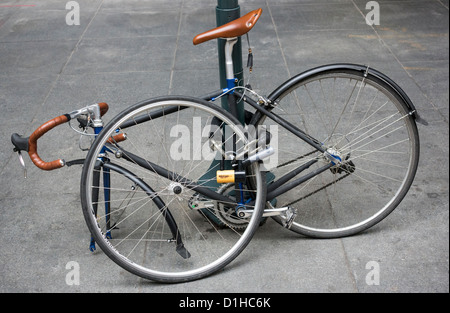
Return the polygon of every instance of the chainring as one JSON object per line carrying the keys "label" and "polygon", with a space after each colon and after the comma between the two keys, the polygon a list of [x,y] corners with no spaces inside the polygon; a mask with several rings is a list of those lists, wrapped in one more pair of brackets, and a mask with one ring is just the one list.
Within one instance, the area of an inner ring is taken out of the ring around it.
{"label": "chainring", "polygon": [[[235,207],[229,207],[224,204],[220,203],[219,202],[217,212],[217,217],[226,225],[231,228],[236,229],[245,229],[249,222],[249,218],[239,218],[236,214]],[[235,191],[233,183],[223,184],[218,190],[218,193],[223,194],[228,194],[233,200],[234,196]]]}

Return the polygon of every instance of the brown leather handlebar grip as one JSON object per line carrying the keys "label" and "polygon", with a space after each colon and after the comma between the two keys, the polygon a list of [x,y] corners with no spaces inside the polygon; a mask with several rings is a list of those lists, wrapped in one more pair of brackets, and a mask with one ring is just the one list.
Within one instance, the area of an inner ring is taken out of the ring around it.
{"label": "brown leather handlebar grip", "polygon": [[50,130],[59,125],[67,122],[69,119],[65,114],[60,116],[46,122],[33,132],[29,138],[29,149],[28,153],[33,163],[39,168],[43,170],[47,170],[47,171],[63,167],[65,164],[64,160],[60,159],[50,162],[46,162],[42,160],[39,156],[37,152],[37,140]]}
{"label": "brown leather handlebar grip", "polygon": [[101,117],[102,116],[108,111],[109,107],[107,103],[98,103],[100,110]]}
{"label": "brown leather handlebar grip", "polygon": [[111,137],[106,141],[111,144],[118,143],[127,139],[126,134],[122,133],[123,134],[119,134]]}

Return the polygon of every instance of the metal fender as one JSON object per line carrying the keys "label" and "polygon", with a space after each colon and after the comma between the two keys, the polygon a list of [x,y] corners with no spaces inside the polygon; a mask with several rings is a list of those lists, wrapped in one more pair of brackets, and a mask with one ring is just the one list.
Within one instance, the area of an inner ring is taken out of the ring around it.
{"label": "metal fender", "polygon": [[281,95],[314,75],[320,74],[324,74],[332,72],[351,71],[361,72],[363,75],[370,76],[379,80],[387,84],[391,89],[400,99],[404,101],[409,109],[410,113],[418,123],[425,125],[429,125],[424,119],[420,117],[415,107],[410,99],[402,89],[394,81],[384,74],[366,65],[348,64],[332,64],[320,66],[306,71],[291,78],[274,90],[267,98],[271,101],[276,101]]}

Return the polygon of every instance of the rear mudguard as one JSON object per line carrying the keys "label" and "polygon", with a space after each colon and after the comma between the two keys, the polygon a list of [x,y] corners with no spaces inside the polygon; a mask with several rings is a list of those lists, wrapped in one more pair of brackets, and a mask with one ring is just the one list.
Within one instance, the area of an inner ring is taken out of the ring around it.
{"label": "rear mudguard", "polygon": [[397,96],[406,103],[410,113],[419,124],[428,125],[426,121],[420,117],[415,107],[410,99],[402,89],[391,79],[382,73],[366,65],[348,64],[331,64],[314,68],[297,75],[288,80],[272,92],[268,97],[271,102],[275,102],[281,95],[314,75],[321,74],[344,71],[355,71],[363,73],[363,75],[370,76],[386,83]]}

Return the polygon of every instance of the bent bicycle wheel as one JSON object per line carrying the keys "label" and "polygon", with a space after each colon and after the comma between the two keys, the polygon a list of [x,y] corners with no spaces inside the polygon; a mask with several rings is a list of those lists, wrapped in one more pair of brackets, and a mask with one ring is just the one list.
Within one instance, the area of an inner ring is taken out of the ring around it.
{"label": "bent bicycle wheel", "polygon": [[[352,235],[375,225],[393,211],[404,197],[412,184],[417,168],[419,157],[419,138],[416,123],[405,100],[385,81],[363,70],[340,69],[336,70],[317,70],[283,91],[275,101],[274,113],[278,114],[319,142],[337,162],[331,168],[276,197],[277,207],[292,207],[297,209],[297,215],[290,229],[304,235],[321,238],[331,238]],[[277,179],[290,172],[299,171],[298,175],[291,179],[289,183],[330,163],[330,157],[316,150],[291,133],[264,116],[257,114],[257,125],[267,129],[272,135],[271,145],[277,148],[277,161],[270,169]],[[280,218],[274,218],[281,223]]]}
{"label": "bent bicycle wheel", "polygon": [[[202,100],[185,97],[162,97],[139,103],[125,110],[117,116],[101,131],[91,148],[84,165],[81,182],[81,195],[84,216],[89,229],[98,246],[115,262],[132,273],[150,280],[165,282],[179,282],[199,279],[221,269],[239,255],[250,241],[260,222],[265,201],[265,180],[257,162],[251,166],[251,174],[241,186],[247,196],[247,210],[254,210],[250,217],[246,216],[244,226],[237,228],[227,224],[227,220],[238,219],[234,209],[223,211],[222,207],[237,208],[236,199],[217,190],[215,173],[219,168],[224,151],[235,151],[239,155],[246,147],[248,138],[236,119],[221,108]],[[211,217],[223,220],[224,227],[219,227],[211,221]],[[223,215],[230,214],[227,219]]]}

